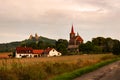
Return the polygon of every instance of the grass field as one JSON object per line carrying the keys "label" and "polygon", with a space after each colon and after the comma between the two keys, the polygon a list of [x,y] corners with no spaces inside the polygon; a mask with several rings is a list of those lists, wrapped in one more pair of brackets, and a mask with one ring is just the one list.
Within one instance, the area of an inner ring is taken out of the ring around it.
{"label": "grass field", "polygon": [[9,56],[7,56],[13,52],[3,52],[5,53],[0,53],[0,59],[3,58],[9,58]]}
{"label": "grass field", "polygon": [[111,54],[93,54],[91,55],[79,55],[69,56],[53,57],[45,58],[47,57],[37,58],[31,58],[15,59],[0,59],[0,74],[3,74],[1,75],[0,76],[0,80],[10,80],[8,79],[13,80],[48,80],[56,76],[57,75],[64,74],[62,73],[70,72],[83,67],[98,63],[99,62],[111,59],[117,57]]}

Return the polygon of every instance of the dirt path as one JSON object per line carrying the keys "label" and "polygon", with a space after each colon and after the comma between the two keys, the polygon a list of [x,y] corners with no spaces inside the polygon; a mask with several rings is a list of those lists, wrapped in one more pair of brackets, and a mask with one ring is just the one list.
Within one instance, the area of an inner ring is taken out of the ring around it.
{"label": "dirt path", "polygon": [[120,80],[120,61],[116,61],[118,62],[115,62],[106,66],[103,67],[97,70],[86,74],[82,76],[75,79],[73,80]]}

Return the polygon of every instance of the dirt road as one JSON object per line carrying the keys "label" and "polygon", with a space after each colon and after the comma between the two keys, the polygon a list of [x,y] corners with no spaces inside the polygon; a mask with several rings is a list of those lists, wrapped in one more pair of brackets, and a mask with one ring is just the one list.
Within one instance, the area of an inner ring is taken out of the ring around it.
{"label": "dirt road", "polygon": [[84,75],[73,80],[120,80],[120,61],[116,61],[118,62],[115,62],[106,66],[103,67],[97,70]]}

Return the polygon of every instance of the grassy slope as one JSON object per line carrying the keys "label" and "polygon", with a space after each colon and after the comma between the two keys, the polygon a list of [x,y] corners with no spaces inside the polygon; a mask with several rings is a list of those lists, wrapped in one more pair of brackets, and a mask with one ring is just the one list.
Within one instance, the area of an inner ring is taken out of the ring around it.
{"label": "grassy slope", "polygon": [[120,60],[120,59],[116,58],[115,59],[107,60],[108,61],[103,61],[99,63],[89,66],[82,68],[79,69],[72,72],[66,73],[65,73],[54,78],[51,80],[73,80],[73,79],[82,75],[86,73],[90,72],[99,68],[106,65],[116,61],[119,60]]}

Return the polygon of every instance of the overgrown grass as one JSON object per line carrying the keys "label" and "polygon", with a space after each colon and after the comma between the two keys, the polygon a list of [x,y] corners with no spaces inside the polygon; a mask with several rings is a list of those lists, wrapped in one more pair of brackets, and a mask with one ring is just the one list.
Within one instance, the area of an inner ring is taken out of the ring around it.
{"label": "overgrown grass", "polygon": [[[117,56],[115,56],[111,54],[103,54],[95,55],[91,54],[93,55],[83,55],[67,56],[56,57],[44,58],[32,58],[16,59],[1,59],[0,62],[0,80],[48,80],[53,78],[58,75],[62,74],[64,75],[67,76],[65,75],[69,75],[72,74],[68,72],[73,72],[73,77],[79,73],[75,73],[78,70],[77,69],[87,66],[95,64],[102,61],[112,59],[116,57]],[[86,68],[84,69],[83,70],[83,71],[78,74],[82,74],[86,72]],[[69,73],[70,74],[64,74],[62,73]],[[63,79],[61,79],[59,80],[63,80]],[[64,80],[67,80],[65,78]],[[77,70],[76,71],[75,71],[73,70]],[[57,80],[56,78],[55,80]]]}
{"label": "overgrown grass", "polygon": [[82,75],[86,73],[90,72],[99,68],[106,65],[116,61],[119,60],[120,60],[119,58],[114,59],[110,60],[99,62],[101,63],[93,64],[95,65],[85,67],[74,71],[73,72],[65,73],[61,75],[54,77],[56,78],[50,79],[53,80],[73,80],[73,79]]}

